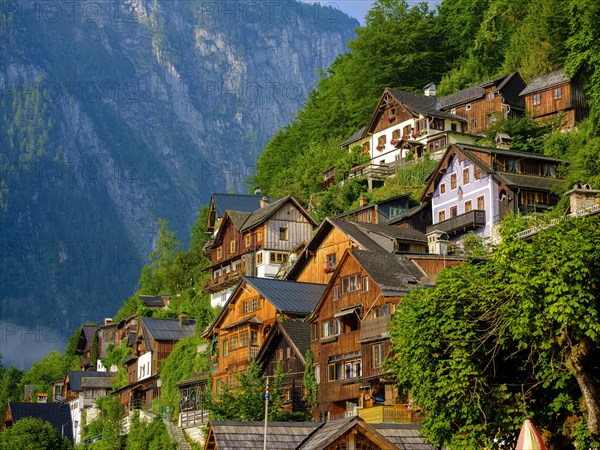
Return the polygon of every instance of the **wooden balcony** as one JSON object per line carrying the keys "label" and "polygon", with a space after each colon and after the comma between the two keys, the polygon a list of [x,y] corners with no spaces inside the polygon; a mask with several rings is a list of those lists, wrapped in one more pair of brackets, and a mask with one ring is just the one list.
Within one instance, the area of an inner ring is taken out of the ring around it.
{"label": "wooden balcony", "polygon": [[389,324],[391,320],[391,315],[386,315],[375,318],[364,320],[361,325],[360,334],[360,342],[367,342],[373,340],[383,339],[388,337]]}
{"label": "wooden balcony", "polygon": [[364,177],[374,179],[384,179],[392,175],[393,175],[394,171],[387,165],[379,165],[370,163],[366,163],[355,167],[351,169],[349,174],[349,178],[357,178]]}
{"label": "wooden balcony", "polygon": [[478,227],[483,227],[486,223],[486,217],[485,210],[473,210],[471,211],[427,227],[426,232],[428,233],[432,231],[441,231],[450,234],[455,234],[468,231]]}
{"label": "wooden balcony", "polygon": [[424,417],[418,409],[413,409],[412,405],[408,404],[397,404],[388,406],[384,405],[365,408],[359,410],[359,415],[365,422],[374,424],[383,423],[417,423],[422,421]]}
{"label": "wooden balcony", "polygon": [[211,293],[218,292],[233,286],[237,284],[241,278],[245,275],[245,265],[243,264],[236,269],[230,272],[203,282],[203,291],[210,294]]}

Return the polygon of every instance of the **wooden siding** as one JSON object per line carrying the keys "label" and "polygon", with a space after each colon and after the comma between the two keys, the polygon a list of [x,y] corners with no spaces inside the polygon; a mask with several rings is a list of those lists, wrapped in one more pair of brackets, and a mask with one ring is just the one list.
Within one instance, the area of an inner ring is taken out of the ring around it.
{"label": "wooden siding", "polygon": [[[236,229],[231,220],[228,217],[223,225],[225,228],[222,233],[220,242],[216,242],[211,251],[211,260],[213,265],[215,265],[231,259],[242,254],[242,252],[244,245],[242,234]],[[231,242],[236,241],[235,252],[231,253],[230,251],[231,247]],[[218,249],[221,248],[221,257],[218,256]]]}
{"label": "wooden siding", "polygon": [[303,270],[298,276],[296,280],[302,282],[308,282],[324,284],[328,283],[333,273],[334,268],[330,268],[328,272],[324,270],[327,263],[327,256],[331,254],[335,254],[337,263],[340,261],[346,249],[358,247],[349,237],[334,226],[331,231],[321,244],[314,254],[307,263]]}
{"label": "wooden siding", "polygon": [[[502,103],[502,96],[496,95],[490,101],[488,94],[495,90],[495,86],[486,89],[486,94],[482,97],[459,105],[454,108],[447,108],[448,111],[455,109],[455,114],[459,116],[464,117],[467,121],[466,128],[466,132],[474,134],[479,134],[485,131],[502,119],[504,110]],[[495,116],[495,122],[490,122],[490,116]],[[470,105],[470,110],[467,110],[467,105]]]}
{"label": "wooden siding", "polygon": [[[398,104],[396,100],[390,95],[388,93],[390,101],[388,105],[380,114],[374,130],[369,130],[373,135],[387,129],[398,128],[401,123],[414,117],[405,108]],[[389,122],[385,119],[392,114],[393,110],[395,113],[395,119]]]}
{"label": "wooden siding", "polygon": [[[303,214],[289,202],[279,209],[265,224],[265,229],[264,236],[266,240],[263,248],[268,249],[288,251],[295,247],[302,242],[308,242],[312,236],[312,226]],[[287,228],[287,240],[280,240],[280,228]]]}
{"label": "wooden siding", "polygon": [[[571,87],[569,83],[566,83],[559,86],[555,86],[536,92],[528,94],[525,97],[526,109],[532,118],[536,119],[550,114],[554,114],[572,107],[571,98]],[[554,99],[554,90],[558,88],[562,89],[562,94],[560,99]],[[534,105],[533,101],[536,96],[539,96],[540,100],[539,105]]]}

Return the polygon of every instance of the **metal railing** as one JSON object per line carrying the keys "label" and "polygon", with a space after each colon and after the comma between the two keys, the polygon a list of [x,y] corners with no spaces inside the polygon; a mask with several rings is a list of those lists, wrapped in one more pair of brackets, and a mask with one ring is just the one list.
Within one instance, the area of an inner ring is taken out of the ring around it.
{"label": "metal railing", "polygon": [[596,204],[592,206],[575,212],[568,215],[563,218],[559,218],[553,219],[549,222],[545,224],[538,225],[522,231],[515,234],[516,237],[520,239],[524,239],[529,237],[541,231],[546,229],[557,225],[563,221],[570,218],[581,217],[593,214],[600,212],[600,205]]}

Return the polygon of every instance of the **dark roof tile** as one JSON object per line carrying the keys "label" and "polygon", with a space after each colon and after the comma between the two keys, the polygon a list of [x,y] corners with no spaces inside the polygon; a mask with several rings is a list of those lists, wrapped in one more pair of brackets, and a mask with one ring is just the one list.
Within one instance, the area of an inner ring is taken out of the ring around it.
{"label": "dark roof tile", "polygon": [[194,335],[195,326],[196,322],[192,320],[186,320],[185,325],[180,325],[179,319],[152,318],[148,317],[141,317],[140,321],[145,330],[151,335],[154,340],[165,341],[177,341]]}
{"label": "dark roof tile", "polygon": [[521,96],[543,90],[548,88],[570,82],[563,69],[559,69],[536,78],[531,81],[520,93]]}
{"label": "dark roof tile", "polygon": [[267,278],[243,277],[244,280],[264,297],[268,301],[276,307],[279,312],[286,313],[307,314],[313,311],[317,303],[325,288],[324,284],[307,283]]}
{"label": "dark roof tile", "polygon": [[70,390],[77,392],[81,392],[83,386],[82,384],[84,379],[89,378],[113,378],[117,377],[117,374],[112,372],[85,371],[84,371],[67,371],[68,376],[70,384]]}
{"label": "dark roof tile", "polygon": [[37,403],[15,402],[9,402],[8,406],[14,423],[24,418],[30,417],[40,419],[48,422],[60,433],[73,442],[72,423],[69,404],[63,403]]}
{"label": "dark roof tile", "polygon": [[251,212],[259,208],[260,208],[260,201],[263,197],[263,195],[251,195],[237,194],[217,193],[213,193],[211,197],[218,217],[223,217],[227,210],[246,212]]}

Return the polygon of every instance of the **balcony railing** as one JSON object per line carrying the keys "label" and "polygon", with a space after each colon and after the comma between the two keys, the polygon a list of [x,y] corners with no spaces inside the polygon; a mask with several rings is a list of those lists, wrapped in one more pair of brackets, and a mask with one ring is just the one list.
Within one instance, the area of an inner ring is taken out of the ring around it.
{"label": "balcony railing", "polygon": [[473,229],[479,226],[485,226],[486,218],[485,210],[473,210],[449,219],[427,227],[426,232],[428,233],[432,231],[441,231],[450,234]]}
{"label": "balcony railing", "polygon": [[381,423],[417,423],[422,421],[424,417],[418,409],[413,409],[412,405],[408,404],[397,404],[388,406],[382,405],[369,408],[364,408],[359,410],[359,415],[365,422],[374,424]]}
{"label": "balcony railing", "polygon": [[370,163],[366,163],[355,167],[351,169],[349,174],[349,178],[355,178],[366,177],[376,179],[381,179],[386,178],[393,175],[394,171],[387,165],[378,165]]}
{"label": "balcony railing", "polygon": [[391,315],[386,315],[375,318],[364,320],[361,325],[360,336],[360,341],[363,342],[376,339],[380,339],[388,337],[389,324],[391,319]]}
{"label": "balcony railing", "polygon": [[233,286],[246,274],[245,271],[246,269],[244,263],[235,270],[230,271],[230,272],[203,282],[203,290],[208,293],[216,292],[227,288]]}

